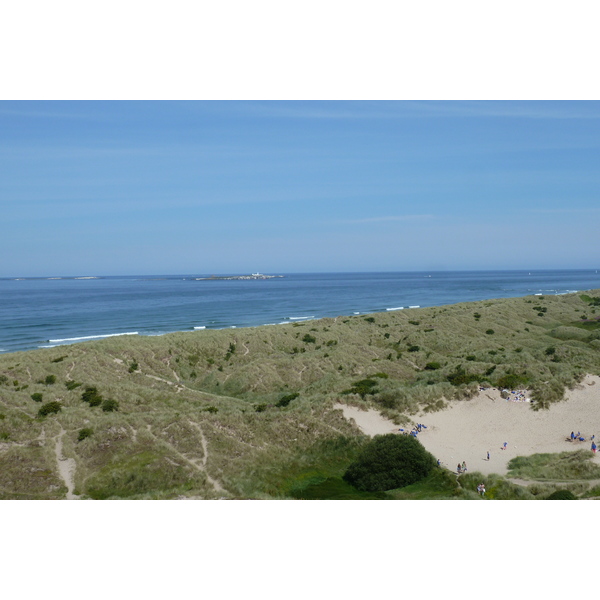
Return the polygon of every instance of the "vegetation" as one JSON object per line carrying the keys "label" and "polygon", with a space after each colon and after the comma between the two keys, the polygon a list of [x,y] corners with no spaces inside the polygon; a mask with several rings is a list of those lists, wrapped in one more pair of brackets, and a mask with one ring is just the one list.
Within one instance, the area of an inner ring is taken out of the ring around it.
{"label": "vegetation", "polygon": [[374,437],[372,441],[366,446],[356,461],[351,464],[342,478],[360,491],[378,492],[403,487],[417,482],[425,478],[436,465],[435,459],[421,444],[415,437],[391,434]]}
{"label": "vegetation", "polygon": [[550,500],[575,500],[578,498],[569,490],[558,490],[552,493],[547,499]]}
{"label": "vegetation", "polygon": [[43,417],[61,411],[62,407],[60,403],[55,401],[51,401],[46,403],[41,406],[38,412],[38,416]]}
{"label": "vegetation", "polygon": [[[579,382],[585,373],[600,374],[600,322],[595,315],[600,289],[583,294],[506,299],[320,320],[288,326],[176,333],[158,337],[122,336],[63,347],[0,355],[0,498],[62,498],[65,493],[54,454],[55,437],[64,430],[63,454],[76,461],[75,484],[80,496],[102,498],[286,498],[301,497],[452,498],[479,499],[475,487],[485,479],[486,500],[508,498],[544,499],[565,486],[577,497],[600,496],[592,481],[600,478],[588,454],[546,457],[523,457],[512,466],[511,476],[532,482],[526,489],[498,476],[471,480],[472,472],[458,478],[437,467],[418,482],[380,492],[361,492],[342,477],[370,441],[332,406],[341,401],[364,408],[376,408],[398,423],[406,423],[417,410],[442,410],[448,400],[468,398],[481,384],[512,389],[527,386],[533,398],[532,409],[543,410],[564,397],[565,390]],[[80,431],[94,431],[80,440]]]}

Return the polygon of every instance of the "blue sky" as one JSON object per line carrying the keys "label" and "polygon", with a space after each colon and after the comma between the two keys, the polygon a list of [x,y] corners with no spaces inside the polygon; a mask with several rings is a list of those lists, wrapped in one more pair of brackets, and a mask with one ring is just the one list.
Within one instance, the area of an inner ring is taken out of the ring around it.
{"label": "blue sky", "polygon": [[142,274],[491,269],[593,268],[600,266],[600,102],[302,101],[95,102],[5,101],[0,102],[0,204],[2,211],[0,276],[107,275]]}

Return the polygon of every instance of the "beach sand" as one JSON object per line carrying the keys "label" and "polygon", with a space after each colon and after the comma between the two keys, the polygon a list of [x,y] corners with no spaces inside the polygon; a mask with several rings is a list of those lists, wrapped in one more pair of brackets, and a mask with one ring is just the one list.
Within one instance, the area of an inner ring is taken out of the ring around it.
{"label": "beach sand", "polygon": [[[567,390],[564,401],[551,405],[549,410],[532,411],[530,402],[516,402],[503,399],[499,390],[492,388],[481,391],[470,400],[452,401],[446,410],[434,413],[419,413],[413,416],[413,422],[427,425],[417,437],[421,442],[447,469],[456,470],[458,463],[465,461],[469,471],[477,471],[483,474],[506,474],[508,461],[517,456],[525,456],[537,453],[555,453],[591,448],[591,436],[596,434],[596,444],[600,442],[600,377],[588,375],[574,390]],[[354,420],[357,426],[366,434],[371,435],[399,432],[399,427],[383,417],[376,410],[362,411],[353,407],[337,404],[336,408],[342,409],[345,417]],[[566,440],[572,431],[580,432],[586,441],[574,443]],[[592,459],[600,464],[600,452]],[[504,442],[508,442],[506,449],[502,449]],[[489,450],[491,460],[486,459]]]}

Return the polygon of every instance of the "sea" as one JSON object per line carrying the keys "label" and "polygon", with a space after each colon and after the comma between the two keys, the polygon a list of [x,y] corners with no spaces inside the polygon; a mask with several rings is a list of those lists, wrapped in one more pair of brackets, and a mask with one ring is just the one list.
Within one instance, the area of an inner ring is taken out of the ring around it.
{"label": "sea", "polygon": [[26,278],[0,278],[0,352],[5,353],[70,344],[120,335],[157,336],[172,332],[249,327],[265,325],[278,326],[321,318],[454,304],[460,302],[533,295],[552,295],[574,293],[600,288],[600,275],[596,269],[584,270],[399,272],[372,273],[273,273],[273,278],[225,279],[202,274],[141,276],[99,276]]}

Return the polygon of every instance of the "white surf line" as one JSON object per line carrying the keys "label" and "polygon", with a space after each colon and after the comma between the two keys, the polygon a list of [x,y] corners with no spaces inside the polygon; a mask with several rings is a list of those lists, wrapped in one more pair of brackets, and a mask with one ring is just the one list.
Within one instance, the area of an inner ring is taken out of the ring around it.
{"label": "white surf line", "polygon": [[74,476],[76,468],[76,461],[72,458],[64,458],[62,451],[63,446],[62,439],[66,432],[61,426],[60,432],[55,439],[55,453],[60,477],[62,478],[67,488],[66,500],[73,500],[80,499],[80,496],[74,494]]}

